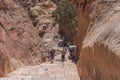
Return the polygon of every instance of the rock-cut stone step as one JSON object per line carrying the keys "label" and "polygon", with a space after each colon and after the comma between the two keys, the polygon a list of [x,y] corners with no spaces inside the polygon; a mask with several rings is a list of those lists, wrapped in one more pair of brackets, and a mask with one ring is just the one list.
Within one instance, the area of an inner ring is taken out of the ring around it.
{"label": "rock-cut stone step", "polygon": [[0,80],[57,80],[54,78],[0,78]]}
{"label": "rock-cut stone step", "polygon": [[61,55],[57,55],[59,56],[56,56],[54,61],[52,65],[50,62],[46,62],[39,65],[33,66],[25,66],[19,69],[18,69],[15,71],[11,73],[5,78],[0,78],[0,80],[80,80],[79,76],[78,75],[77,69],[75,64],[73,63],[68,59],[67,58],[65,62],[64,63],[64,64],[60,61],[61,57]]}

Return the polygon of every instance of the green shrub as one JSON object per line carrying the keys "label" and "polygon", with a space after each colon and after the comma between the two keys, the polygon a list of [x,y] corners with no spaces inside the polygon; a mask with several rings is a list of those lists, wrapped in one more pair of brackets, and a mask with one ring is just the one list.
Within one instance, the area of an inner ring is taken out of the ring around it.
{"label": "green shrub", "polygon": [[57,22],[59,25],[59,32],[62,34],[64,34],[64,36],[74,37],[75,36],[77,31],[76,32],[77,26],[77,16],[76,9],[77,9],[76,5],[71,3],[71,2],[67,0],[68,1],[63,2],[59,2],[57,5],[57,7],[55,11],[54,10],[53,15],[55,22]]}

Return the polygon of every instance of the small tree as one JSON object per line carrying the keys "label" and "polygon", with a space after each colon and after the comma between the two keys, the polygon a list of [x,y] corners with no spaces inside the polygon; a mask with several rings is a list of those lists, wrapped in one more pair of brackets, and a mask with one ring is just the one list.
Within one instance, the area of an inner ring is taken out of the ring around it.
{"label": "small tree", "polygon": [[55,23],[56,21],[59,25],[59,32],[60,34],[65,36],[66,38],[66,36],[72,39],[76,34],[77,30],[76,32],[77,26],[77,16],[76,9],[77,9],[76,5],[71,3],[71,2],[67,0],[68,1],[62,2],[60,2],[57,4],[58,6],[54,12],[53,11],[53,16],[55,20]]}

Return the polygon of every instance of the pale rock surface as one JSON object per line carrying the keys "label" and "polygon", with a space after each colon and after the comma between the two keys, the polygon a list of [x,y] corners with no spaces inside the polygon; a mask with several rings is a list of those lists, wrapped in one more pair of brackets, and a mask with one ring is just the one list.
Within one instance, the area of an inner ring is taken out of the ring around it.
{"label": "pale rock surface", "polygon": [[63,65],[62,61],[61,63],[61,55],[57,55],[55,58],[54,62],[52,64],[49,62],[45,62],[39,65],[31,66],[26,66],[22,67],[11,73],[5,78],[0,78],[0,80],[80,80],[80,78],[79,78],[76,65],[73,63],[68,59],[67,60],[68,55],[67,53],[66,60]]}
{"label": "pale rock surface", "polygon": [[[78,63],[78,67],[79,75],[80,75],[82,80],[120,80],[120,42],[119,44],[120,40],[120,1],[118,0],[94,0],[90,5],[89,7],[91,8],[91,12],[92,13],[88,14],[91,18],[91,23],[89,23],[89,26],[88,26],[85,38],[83,38],[82,44],[82,48],[80,52],[80,58]],[[88,2],[89,2],[93,0],[88,0]],[[81,28],[82,30],[82,26],[78,26]],[[86,9],[88,9],[87,6]],[[88,4],[90,3],[86,3]]]}

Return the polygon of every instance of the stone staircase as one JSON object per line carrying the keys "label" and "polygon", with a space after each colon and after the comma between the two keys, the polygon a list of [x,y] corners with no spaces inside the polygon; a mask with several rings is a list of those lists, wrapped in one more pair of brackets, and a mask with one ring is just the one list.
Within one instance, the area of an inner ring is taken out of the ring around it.
{"label": "stone staircase", "polygon": [[20,68],[15,71],[11,73],[5,78],[0,78],[0,80],[80,80],[79,76],[78,75],[77,69],[75,64],[73,63],[68,59],[67,60],[68,55],[66,56],[66,60],[63,64],[61,61],[61,56],[59,55],[58,54],[55,58],[54,62],[51,64],[50,62],[46,62],[39,65],[33,66],[25,66],[21,68]]}

